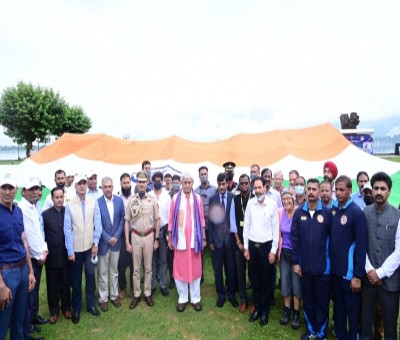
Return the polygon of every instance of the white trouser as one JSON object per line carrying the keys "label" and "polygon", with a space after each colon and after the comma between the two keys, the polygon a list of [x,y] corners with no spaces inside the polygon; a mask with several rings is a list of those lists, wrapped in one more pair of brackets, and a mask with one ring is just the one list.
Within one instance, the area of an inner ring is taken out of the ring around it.
{"label": "white trouser", "polygon": [[193,304],[200,302],[201,298],[200,293],[200,284],[201,278],[199,278],[194,280],[189,284],[188,282],[180,281],[175,279],[175,282],[177,290],[179,297],[178,303],[187,303],[189,299],[188,297],[189,293],[189,285],[190,287],[190,298],[191,296],[190,302]]}
{"label": "white trouser", "polygon": [[98,256],[98,262],[99,284],[99,302],[103,303],[108,301],[108,275],[110,278],[110,300],[114,300],[118,298],[118,269],[119,251],[115,252],[108,250],[105,256]]}

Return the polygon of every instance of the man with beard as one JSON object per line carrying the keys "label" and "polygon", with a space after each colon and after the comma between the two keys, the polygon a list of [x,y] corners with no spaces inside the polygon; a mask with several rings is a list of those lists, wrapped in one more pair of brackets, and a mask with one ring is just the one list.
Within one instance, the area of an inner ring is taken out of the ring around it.
{"label": "man with beard", "polygon": [[392,186],[392,180],[389,175],[384,172],[378,172],[371,177],[371,184],[375,203],[364,208],[364,212],[367,220],[368,240],[367,256],[365,270],[366,268],[367,276],[363,278],[362,303],[363,312],[361,318],[361,330],[360,339],[373,339],[373,323],[375,311],[376,301],[379,301],[383,317],[384,333],[385,339],[397,339],[397,321],[399,310],[400,272],[399,266],[400,260],[400,211],[387,202],[390,195]]}
{"label": "man with beard", "polygon": [[254,196],[250,189],[250,179],[247,174],[243,174],[239,177],[240,195],[235,196],[234,200],[235,214],[235,218],[236,224],[231,224],[231,232],[234,233],[236,242],[235,252],[236,262],[236,267],[238,279],[238,285],[241,302],[239,309],[240,313],[244,313],[248,305],[248,300],[246,290],[246,270],[247,262],[243,255],[244,250],[243,239],[244,216],[249,200]]}
{"label": "man with beard", "polygon": [[238,190],[238,183],[233,181],[234,177],[234,170],[236,166],[235,162],[229,161],[223,164],[227,178],[227,190],[228,192],[232,192],[234,195]]}
{"label": "man with beard", "polygon": [[[121,243],[120,254],[118,262],[118,271],[119,293],[119,298],[124,299],[126,295],[126,288],[127,284],[126,275],[126,269],[129,265],[130,271],[129,270],[130,285],[130,289],[133,295],[133,262],[132,255],[126,251],[125,243],[126,244],[125,232],[123,231],[121,235]],[[121,193],[119,194],[123,201],[125,209],[127,205],[128,201],[131,196],[131,189],[132,191],[131,182],[131,176],[127,173],[123,173],[120,177]]]}
{"label": "man with beard", "polygon": [[70,292],[70,269],[68,263],[68,258],[67,251],[65,246],[64,225],[65,208],[64,207],[64,193],[63,189],[59,187],[55,187],[51,192],[50,196],[52,197],[53,203],[52,207],[43,212],[43,222],[45,237],[49,251],[46,262],[46,277],[48,305],[51,317],[49,322],[53,324],[58,321],[61,299],[61,310],[67,319],[72,319]]}
{"label": "man with beard", "polygon": [[251,198],[248,203],[245,213],[243,233],[244,252],[244,256],[249,262],[249,266],[252,273],[253,301],[256,308],[249,318],[249,322],[254,322],[260,318],[260,325],[263,326],[267,324],[270,307],[270,302],[273,289],[274,269],[279,240],[279,221],[278,208],[276,202],[265,195],[265,179],[261,177],[257,177],[254,181],[254,192],[256,197]]}
{"label": "man with beard", "polygon": [[328,161],[324,163],[323,168],[323,177],[324,181],[327,181],[331,183],[332,191],[332,196],[333,200],[336,200],[335,190],[334,185],[334,181],[338,174],[338,169],[335,163],[331,161]]}
{"label": "man with beard", "polygon": [[280,195],[278,191],[277,191],[271,186],[272,182],[272,172],[269,168],[264,168],[261,173],[261,178],[262,176],[265,180],[265,194],[276,202],[278,206],[278,208],[282,208],[282,203]]}
{"label": "man with beard", "polygon": [[303,302],[305,320],[307,324],[307,331],[301,336],[301,340],[312,339],[316,338],[321,339],[326,338],[327,329],[329,318],[329,305],[331,294],[330,262],[328,249],[329,247],[329,238],[331,227],[332,215],[331,210],[325,207],[319,199],[319,181],[315,178],[310,178],[307,183],[307,201],[295,210],[292,223],[291,234],[293,253],[292,258],[293,272],[301,277],[301,287]]}
{"label": "man with beard", "polygon": [[[55,172],[54,179],[56,186],[64,191],[65,184],[66,178],[65,171],[60,169]],[[44,211],[52,207],[53,205],[53,200],[51,194],[49,194],[46,198],[46,199],[43,206],[43,211]],[[64,194],[64,205],[66,204],[65,197],[66,197]]]}

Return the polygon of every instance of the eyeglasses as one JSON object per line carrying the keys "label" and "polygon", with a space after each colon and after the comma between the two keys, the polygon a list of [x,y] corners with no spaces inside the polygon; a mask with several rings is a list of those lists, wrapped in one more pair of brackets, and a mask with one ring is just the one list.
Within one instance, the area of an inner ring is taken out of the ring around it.
{"label": "eyeglasses", "polygon": [[249,185],[249,182],[239,182],[240,185]]}
{"label": "eyeglasses", "polygon": [[140,184],[144,184],[148,181],[144,180],[138,180],[138,183]]}

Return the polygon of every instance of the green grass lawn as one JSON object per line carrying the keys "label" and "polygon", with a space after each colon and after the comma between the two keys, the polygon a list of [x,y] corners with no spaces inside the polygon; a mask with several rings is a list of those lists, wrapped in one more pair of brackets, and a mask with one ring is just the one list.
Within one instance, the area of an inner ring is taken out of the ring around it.
{"label": "green grass lawn", "polygon": [[[163,297],[158,288],[154,296],[155,305],[151,309],[142,301],[135,310],[129,310],[129,304],[132,297],[130,293],[122,302],[122,307],[118,309],[110,304],[108,313],[101,312],[100,317],[94,317],[87,312],[84,296],[80,322],[76,326],[61,314],[58,323],[53,325],[49,324],[41,326],[42,330],[40,335],[48,339],[152,339],[156,338],[181,339],[298,339],[305,330],[304,321],[302,316],[300,330],[294,331],[289,326],[281,326],[279,322],[283,306],[283,302],[279,291],[275,291],[276,305],[272,307],[268,325],[263,327],[257,323],[248,323],[249,313],[241,314],[227,302],[222,309],[216,307],[216,295],[211,265],[210,254],[206,250],[205,257],[205,264],[206,272],[205,281],[201,287],[201,292],[203,308],[202,312],[195,312],[191,305],[187,306],[185,312],[181,313],[176,312],[176,306],[178,298],[176,289],[172,290],[169,297]],[[40,314],[46,318],[50,317],[47,304],[45,274],[43,269],[40,291]],[[333,339],[330,326],[329,335]]]}

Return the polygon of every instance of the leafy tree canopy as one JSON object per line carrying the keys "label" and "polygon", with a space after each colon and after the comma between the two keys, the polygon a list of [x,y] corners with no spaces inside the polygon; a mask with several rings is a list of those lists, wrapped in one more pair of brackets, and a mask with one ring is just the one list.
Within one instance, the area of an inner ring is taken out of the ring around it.
{"label": "leafy tree canopy", "polygon": [[4,128],[4,133],[18,144],[26,144],[27,157],[29,157],[32,149],[33,142],[37,141],[44,142],[48,141],[51,136],[61,136],[64,132],[81,133],[85,133],[91,128],[92,124],[90,118],[86,115],[81,107],[77,106],[70,107],[60,95],[51,89],[34,86],[30,83],[19,82],[16,87],[10,87],[4,90],[0,102],[0,123]]}

